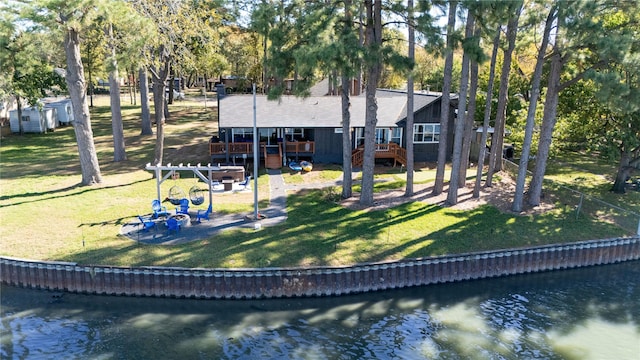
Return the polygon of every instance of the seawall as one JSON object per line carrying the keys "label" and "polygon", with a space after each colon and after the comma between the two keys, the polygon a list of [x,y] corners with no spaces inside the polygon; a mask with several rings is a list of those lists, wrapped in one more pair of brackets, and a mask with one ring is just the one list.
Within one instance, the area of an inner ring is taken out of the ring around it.
{"label": "seawall", "polygon": [[368,263],[342,267],[229,269],[181,268],[173,267],[124,267],[80,265],[68,262],[51,262],[5,257],[0,257],[0,282],[12,286],[91,294],[215,299],[243,299],[332,296],[485,278],[608,264],[640,259],[640,235],[635,237],[594,240],[563,244],[394,261],[379,263]]}

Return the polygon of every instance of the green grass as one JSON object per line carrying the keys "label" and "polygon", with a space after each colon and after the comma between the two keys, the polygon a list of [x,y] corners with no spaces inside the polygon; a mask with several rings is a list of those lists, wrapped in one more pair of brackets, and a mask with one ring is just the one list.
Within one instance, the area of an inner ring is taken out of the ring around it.
{"label": "green grass", "polygon": [[[150,211],[150,202],[156,195],[155,179],[143,167],[152,159],[155,136],[139,136],[139,108],[127,105],[123,110],[128,161],[113,163],[109,104],[100,99],[92,112],[92,121],[104,183],[93,187],[79,187],[80,175],[75,138],[71,126],[48,134],[12,136],[2,140],[0,153],[0,255],[35,259],[71,261],[83,264],[107,264],[125,266],[154,265],[193,267],[248,267],[336,265],[467,252],[620,236],[625,232],[614,226],[575,215],[570,206],[559,206],[554,210],[540,216],[518,216],[502,213],[489,205],[468,211],[459,211],[419,202],[408,203],[391,209],[376,211],[354,211],[335,204],[335,191],[325,189],[304,191],[287,197],[289,217],[285,223],[260,230],[229,230],[213,237],[175,246],[142,245],[118,234],[121,225],[136,216]],[[216,131],[215,111],[184,101],[171,106],[172,116],[166,126],[165,163],[208,163],[207,139]],[[285,181],[290,184],[333,181],[341,177],[340,166],[316,164],[312,173],[292,173],[283,168]],[[253,194],[227,194],[216,197],[214,210],[220,213],[251,212]],[[405,174],[398,168],[378,167],[376,191],[404,186]],[[171,186],[177,185],[186,191],[197,182],[189,172],[183,172],[179,180],[167,180],[161,187],[166,194]],[[259,177],[260,206],[265,207],[268,200],[268,177],[261,173]],[[415,174],[415,183],[428,183],[434,180],[435,169],[421,168]],[[594,192],[603,187],[602,182],[591,185]]]}
{"label": "green grass", "polygon": [[640,192],[636,191],[628,191],[624,194],[617,194],[610,191],[615,178],[618,164],[614,162],[607,162],[594,155],[589,155],[572,152],[564,152],[551,159],[550,158],[547,168],[545,179],[551,180],[557,185],[561,185],[579,191],[616,206],[636,213],[640,213]]}

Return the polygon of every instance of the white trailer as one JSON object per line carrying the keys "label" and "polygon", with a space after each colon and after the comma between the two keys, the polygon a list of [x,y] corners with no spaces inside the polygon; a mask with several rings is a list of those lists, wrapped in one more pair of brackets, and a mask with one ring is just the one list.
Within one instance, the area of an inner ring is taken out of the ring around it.
{"label": "white trailer", "polygon": [[[45,107],[41,109],[34,107],[22,108],[22,119],[21,119],[23,131],[26,133],[44,133],[48,131],[53,131],[56,127],[57,120],[56,119],[56,108],[49,108]],[[10,113],[10,128],[13,133],[20,133],[20,124],[18,121],[18,111],[13,109]]]}
{"label": "white trailer", "polygon": [[73,109],[72,104],[70,99],[65,99],[56,101],[45,104],[45,108],[56,108],[56,120],[58,125],[68,125],[74,120]]}

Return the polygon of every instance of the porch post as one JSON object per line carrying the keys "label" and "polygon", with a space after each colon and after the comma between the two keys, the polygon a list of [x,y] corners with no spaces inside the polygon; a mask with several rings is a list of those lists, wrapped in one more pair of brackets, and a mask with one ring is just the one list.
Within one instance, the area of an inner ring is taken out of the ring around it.
{"label": "porch post", "polygon": [[230,129],[225,129],[225,156],[226,156],[225,160],[225,164],[228,164],[229,162],[229,135],[228,133]]}
{"label": "porch post", "polygon": [[287,143],[286,136],[286,132],[283,127],[282,132],[283,137],[282,135],[283,143],[282,141],[283,153],[283,164],[281,165],[285,166],[287,165],[287,161],[286,144]]}
{"label": "porch post", "polygon": [[162,175],[162,171],[160,167],[160,164],[157,164],[156,167],[155,171],[156,173],[156,181],[157,193],[157,197],[158,201],[162,201],[160,197],[161,197],[161,188],[160,190],[162,180],[161,179]]}

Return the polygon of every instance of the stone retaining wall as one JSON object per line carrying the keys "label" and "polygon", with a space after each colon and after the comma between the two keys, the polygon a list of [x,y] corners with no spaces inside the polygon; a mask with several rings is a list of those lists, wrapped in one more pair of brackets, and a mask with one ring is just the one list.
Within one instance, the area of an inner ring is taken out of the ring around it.
{"label": "stone retaining wall", "polygon": [[575,243],[427,258],[380,263],[360,264],[346,267],[232,269],[190,269],[186,268],[85,266],[67,262],[46,262],[0,257],[0,281],[6,285],[82,293],[115,295],[225,299],[277,298],[286,297],[331,296],[406,287],[579,267],[607,264],[640,259],[640,236],[589,241]]}

